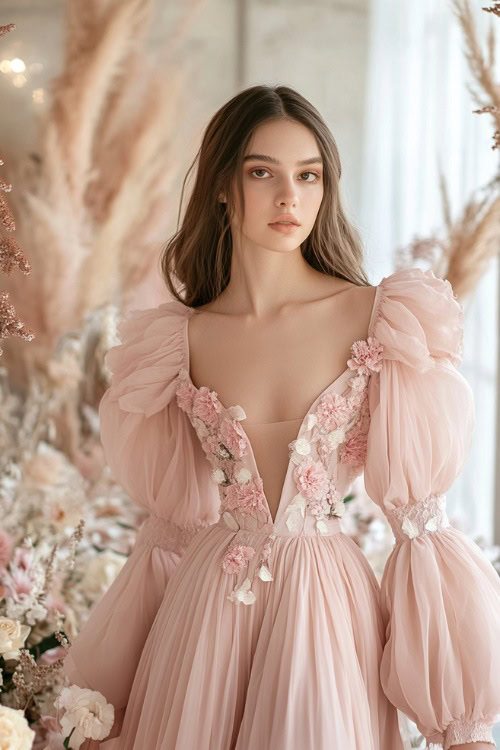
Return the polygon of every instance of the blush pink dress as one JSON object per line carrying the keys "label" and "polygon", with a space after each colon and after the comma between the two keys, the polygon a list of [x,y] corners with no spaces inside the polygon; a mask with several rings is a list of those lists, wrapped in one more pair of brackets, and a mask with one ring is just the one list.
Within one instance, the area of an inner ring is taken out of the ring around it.
{"label": "blush pink dress", "polygon": [[[239,422],[246,417],[240,405],[223,405],[215,392],[190,382],[186,324],[194,309],[175,301],[130,314],[120,325],[121,343],[105,356],[114,378],[100,405],[102,443],[112,472],[132,498],[150,512],[129,558],[72,645],[64,662],[71,682],[100,691],[116,708],[115,727],[105,740],[86,743],[93,750],[402,750],[405,746],[398,725],[398,708],[414,721],[429,743],[445,747],[476,740],[493,743],[492,726],[500,715],[500,577],[475,543],[448,523],[444,497],[465,464],[471,444],[475,417],[472,390],[457,368],[462,360],[463,311],[448,282],[412,267],[384,277],[377,288],[366,340],[353,342],[345,371],[314,400],[289,445],[289,460],[275,520],[271,517],[251,442]],[[380,586],[359,546],[342,531],[343,498],[362,471],[368,496],[383,509],[396,538]]]}

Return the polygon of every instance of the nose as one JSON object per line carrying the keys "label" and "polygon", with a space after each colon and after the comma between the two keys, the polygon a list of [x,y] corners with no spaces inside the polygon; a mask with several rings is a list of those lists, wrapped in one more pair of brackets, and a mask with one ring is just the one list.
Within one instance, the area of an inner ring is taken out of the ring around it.
{"label": "nose", "polygon": [[281,206],[289,206],[293,207],[297,205],[298,200],[295,185],[292,179],[288,180],[286,179],[281,183],[276,196],[276,205]]}

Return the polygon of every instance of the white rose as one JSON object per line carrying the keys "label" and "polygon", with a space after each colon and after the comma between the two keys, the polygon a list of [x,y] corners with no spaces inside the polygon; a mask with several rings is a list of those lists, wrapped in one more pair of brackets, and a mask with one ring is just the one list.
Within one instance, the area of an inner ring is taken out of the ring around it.
{"label": "white rose", "polygon": [[117,554],[111,550],[108,550],[95,556],[88,565],[82,581],[82,586],[85,592],[91,597],[99,596],[105,593],[127,560],[126,556]]}
{"label": "white rose", "polygon": [[10,619],[0,615],[0,653],[5,660],[12,659],[19,659],[20,655],[19,649],[24,647],[25,641],[31,629],[28,625],[22,625],[19,621]]}
{"label": "white rose", "polygon": [[108,736],[114,723],[114,708],[100,692],[80,687],[75,684],[68,687],[64,687],[55,702],[56,707],[66,711],[60,719],[63,736],[67,737],[71,734],[68,747],[77,750],[86,739],[101,740]]}
{"label": "white rose", "polygon": [[31,750],[35,736],[35,732],[30,728],[22,710],[14,709],[0,704],[0,750]]}

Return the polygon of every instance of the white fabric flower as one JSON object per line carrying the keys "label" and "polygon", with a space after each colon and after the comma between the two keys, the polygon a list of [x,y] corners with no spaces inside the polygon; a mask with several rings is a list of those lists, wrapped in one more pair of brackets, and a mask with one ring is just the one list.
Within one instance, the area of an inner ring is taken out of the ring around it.
{"label": "white fabric flower", "polygon": [[0,750],[31,750],[35,736],[35,732],[30,728],[22,710],[18,709],[14,709],[4,705],[0,705]]}
{"label": "white fabric flower", "polygon": [[308,431],[312,429],[318,422],[318,419],[316,414],[315,413],[311,413],[307,415],[306,422],[306,428]]}
{"label": "white fabric flower", "polygon": [[305,497],[298,493],[286,507],[285,511],[288,515],[286,522],[287,527],[292,533],[296,533],[300,531],[303,525],[303,518],[304,520],[307,501]]}
{"label": "white fabric flower", "polygon": [[212,471],[212,478],[214,482],[220,485],[221,484],[225,483],[226,479],[226,477],[225,473],[222,469],[218,468]]}
{"label": "white fabric flower", "polygon": [[261,580],[266,581],[272,581],[274,580],[272,575],[268,567],[264,564],[263,563],[259,569],[258,574],[258,575]]}
{"label": "white fabric flower", "polygon": [[231,416],[233,420],[240,421],[246,419],[246,414],[243,408],[239,405],[229,407],[228,411]]}
{"label": "white fabric flower", "polygon": [[26,639],[31,630],[30,626],[19,623],[19,621],[10,619],[8,617],[0,616],[0,654],[5,660],[12,659],[20,659],[20,649],[24,647]]}
{"label": "white fabric flower", "polygon": [[249,482],[253,478],[251,473],[246,467],[242,467],[235,473],[235,477],[236,481],[240,484],[245,484]]}
{"label": "white fabric flower", "polygon": [[295,441],[294,445],[294,449],[299,455],[304,456],[311,454],[311,445],[308,439],[303,436]]}
{"label": "white fabric flower", "polygon": [[345,426],[333,430],[326,435],[326,441],[329,447],[333,450],[337,448],[344,440],[345,436]]}
{"label": "white fabric flower", "polygon": [[55,702],[56,707],[66,711],[59,721],[65,738],[71,734],[68,747],[77,750],[86,739],[101,740],[108,736],[114,723],[115,714],[113,705],[107,702],[106,698],[99,692],[73,685],[69,687],[64,687]]}
{"label": "white fabric flower", "polygon": [[226,597],[235,604],[241,602],[244,604],[249,605],[254,603],[256,599],[255,594],[250,590],[251,582],[249,578],[246,578],[240,586],[235,587],[231,593]]}

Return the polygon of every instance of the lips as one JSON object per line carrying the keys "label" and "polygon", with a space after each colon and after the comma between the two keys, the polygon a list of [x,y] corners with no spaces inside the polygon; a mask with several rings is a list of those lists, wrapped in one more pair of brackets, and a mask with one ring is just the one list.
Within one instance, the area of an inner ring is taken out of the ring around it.
{"label": "lips", "polygon": [[284,215],[280,215],[272,222],[270,222],[270,225],[279,224],[277,223],[284,222],[289,222],[299,227],[300,223],[294,215],[290,214],[282,214]]}

